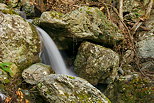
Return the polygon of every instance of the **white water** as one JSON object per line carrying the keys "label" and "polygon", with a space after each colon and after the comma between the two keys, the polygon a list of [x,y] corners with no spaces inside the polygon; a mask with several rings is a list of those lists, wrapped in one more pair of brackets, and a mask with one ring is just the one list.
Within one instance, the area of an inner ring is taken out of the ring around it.
{"label": "white water", "polygon": [[42,55],[43,58],[42,58],[46,64],[48,63],[56,73],[57,74],[65,74],[75,76],[75,74],[66,68],[66,66],[60,53],[57,47],[53,41],[47,33],[42,29],[38,27],[36,27],[40,34],[43,40],[43,44],[45,48],[46,53],[43,57]]}

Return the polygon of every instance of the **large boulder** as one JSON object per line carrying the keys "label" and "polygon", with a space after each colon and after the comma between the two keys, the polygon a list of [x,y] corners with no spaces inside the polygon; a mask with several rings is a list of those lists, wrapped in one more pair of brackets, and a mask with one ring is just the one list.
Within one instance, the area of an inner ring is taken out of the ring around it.
{"label": "large boulder", "polygon": [[90,82],[90,83],[95,85],[99,83],[105,83],[109,84],[113,82],[117,74],[117,68],[119,64],[119,55],[117,53],[110,49],[103,47],[99,45],[96,45],[92,43],[88,42],[85,42],[81,44],[78,50],[78,55],[77,53],[76,59],[74,65],[75,72],[76,72],[78,76],[83,78]]}
{"label": "large boulder", "polygon": [[85,80],[78,77],[74,77],[60,74],[52,74],[48,76],[46,76],[44,77],[44,81],[39,83],[37,86],[38,90],[40,91],[41,95],[45,97],[49,103],[54,103],[52,102],[59,103],[84,103],[88,102],[89,103],[111,103],[106,96],[99,91],[99,90],[94,87],[89,83]]}
{"label": "large boulder", "polygon": [[118,42],[123,40],[124,38],[117,26],[112,23],[110,22],[112,21],[107,20],[106,16],[97,8],[91,7],[85,7],[87,6],[83,7],[78,8],[78,9],[66,14],[65,15],[54,11],[45,12],[41,15],[39,23],[41,24],[39,25],[45,28],[47,32],[53,32],[57,34],[62,35],[66,37],[70,37],[76,39],[88,39],[106,44],[111,45],[113,45]]}
{"label": "large boulder", "polygon": [[3,9],[3,6],[6,7],[3,5],[0,5],[0,24],[1,22],[0,27],[0,61],[3,62],[9,62],[14,63],[20,68],[18,69],[23,69],[34,63],[39,61],[40,43],[39,35],[38,34],[34,26],[33,26],[24,20],[24,19],[17,15],[10,13],[9,14],[6,12],[4,13],[7,9]]}

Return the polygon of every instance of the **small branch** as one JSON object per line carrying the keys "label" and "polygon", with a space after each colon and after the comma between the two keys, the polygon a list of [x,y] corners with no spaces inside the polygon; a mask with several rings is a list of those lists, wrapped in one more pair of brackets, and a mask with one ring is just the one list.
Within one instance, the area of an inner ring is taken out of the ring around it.
{"label": "small branch", "polygon": [[154,0],[150,0],[147,7],[145,14],[145,17],[148,19],[150,15],[152,8]]}
{"label": "small branch", "polygon": [[[123,0],[119,0],[119,17],[122,22],[123,20]],[[120,21],[119,23],[119,28],[122,29],[123,27],[123,25]]]}
{"label": "small branch", "polygon": [[141,17],[139,21],[135,23],[133,27],[131,28],[132,32],[132,35],[134,35],[139,27],[140,27],[145,20],[149,19],[152,8],[153,4],[153,0],[150,0],[147,6],[147,8],[145,12],[145,14],[142,18]]}

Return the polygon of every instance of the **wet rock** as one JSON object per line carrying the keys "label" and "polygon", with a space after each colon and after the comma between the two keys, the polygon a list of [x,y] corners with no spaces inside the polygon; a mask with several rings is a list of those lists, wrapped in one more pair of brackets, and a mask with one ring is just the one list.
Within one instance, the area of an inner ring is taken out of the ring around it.
{"label": "wet rock", "polygon": [[1,22],[0,29],[0,43],[0,61],[3,62],[15,63],[19,69],[23,69],[34,63],[39,61],[40,44],[40,40],[37,32],[34,26],[33,26],[24,20],[24,19],[17,15],[9,13],[10,14],[6,13],[5,14],[1,12],[0,13],[0,24]]}
{"label": "wet rock", "polygon": [[48,102],[53,103],[53,102],[58,103],[81,103],[87,103],[85,102],[92,103],[96,102],[99,103],[111,103],[106,96],[99,91],[99,90],[94,87],[89,83],[85,80],[78,77],[74,77],[60,74],[52,74],[50,75],[45,77],[43,82],[40,82],[37,86],[37,87],[43,97],[44,96],[47,100]]}
{"label": "wet rock", "polygon": [[[57,35],[61,35],[66,37],[70,37],[76,39],[88,39],[106,44],[110,45],[114,45],[118,42],[123,40],[124,38],[117,26],[112,23],[108,20],[107,19],[103,13],[97,8],[91,7],[80,7],[78,9],[64,15],[64,14],[59,13],[51,11],[49,12],[45,12],[41,15],[40,20],[40,25],[45,28],[47,32],[52,32],[57,31],[56,33]],[[57,29],[53,29],[53,27],[55,28]]]}
{"label": "wet rock", "polygon": [[89,42],[85,42],[81,44],[78,50],[78,53],[76,57],[75,64],[74,62],[75,68],[74,66],[75,71],[78,75],[78,76],[83,78],[90,82],[90,83],[95,85],[99,83],[105,83],[109,84],[113,82],[117,74],[117,68],[119,64],[119,55],[110,49],[97,45],[94,44]]}
{"label": "wet rock", "polygon": [[54,74],[55,73],[51,68],[50,66],[40,63],[35,63],[37,64],[34,64],[28,68],[26,69],[22,72],[22,76],[27,83],[32,84],[37,84],[39,80],[39,83],[44,77],[45,76],[50,74]]}

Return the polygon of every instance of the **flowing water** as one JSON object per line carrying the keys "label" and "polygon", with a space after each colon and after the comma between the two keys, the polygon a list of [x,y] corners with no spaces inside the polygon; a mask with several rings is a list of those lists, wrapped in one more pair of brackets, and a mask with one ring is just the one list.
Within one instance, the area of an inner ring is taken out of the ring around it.
{"label": "flowing water", "polygon": [[75,74],[71,71],[68,69],[67,68],[59,51],[57,47],[54,42],[46,32],[42,29],[38,27],[36,27],[39,32],[41,37],[42,37],[43,44],[44,46],[44,50],[42,56],[43,61],[45,64],[49,64],[53,69],[56,73],[57,74],[65,74],[75,76]]}

